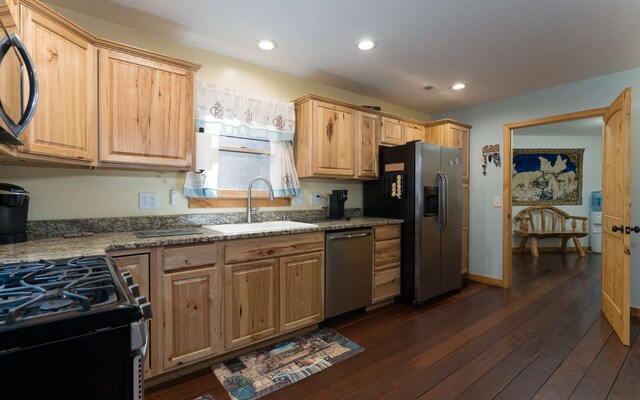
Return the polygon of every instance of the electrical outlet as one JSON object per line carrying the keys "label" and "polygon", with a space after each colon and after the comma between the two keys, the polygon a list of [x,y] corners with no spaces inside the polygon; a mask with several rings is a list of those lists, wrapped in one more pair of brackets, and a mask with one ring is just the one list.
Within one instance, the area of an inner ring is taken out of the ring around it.
{"label": "electrical outlet", "polygon": [[493,202],[493,206],[497,208],[501,207],[502,203],[502,201],[501,196],[495,196]]}
{"label": "electrical outlet", "polygon": [[158,209],[159,207],[158,192],[139,192],[139,210],[147,210]]}
{"label": "electrical outlet", "polygon": [[321,199],[320,194],[311,192],[313,193],[310,193],[310,204],[313,205],[320,205],[321,203]]}

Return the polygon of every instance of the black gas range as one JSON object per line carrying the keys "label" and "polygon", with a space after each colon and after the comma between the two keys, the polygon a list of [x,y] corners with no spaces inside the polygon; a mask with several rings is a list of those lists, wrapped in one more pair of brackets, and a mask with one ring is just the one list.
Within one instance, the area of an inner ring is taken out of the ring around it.
{"label": "black gas range", "polygon": [[147,299],[141,296],[130,274],[120,275],[109,257],[89,257],[62,261],[44,261],[33,263],[0,264],[0,387],[19,387],[20,398],[93,399],[141,399],[143,395],[143,368],[148,339],[146,319],[151,318],[151,308]]}

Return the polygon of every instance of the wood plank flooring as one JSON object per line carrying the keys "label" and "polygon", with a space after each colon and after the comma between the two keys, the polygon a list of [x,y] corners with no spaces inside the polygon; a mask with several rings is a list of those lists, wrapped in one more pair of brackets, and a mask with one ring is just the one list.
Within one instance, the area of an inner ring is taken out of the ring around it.
{"label": "wood plank flooring", "polygon": [[[502,400],[525,399],[640,399],[640,342],[638,338],[640,319],[632,320],[632,347],[624,347],[600,312],[600,255],[590,255],[581,259],[577,254],[542,253],[538,260],[527,254],[514,254],[513,288],[504,289],[468,281],[460,292],[419,309],[396,304],[334,324],[332,328],[364,347],[364,352],[266,397],[264,399],[385,399],[390,400],[413,399],[498,399]],[[228,395],[209,369],[148,390],[146,400],[191,400],[203,394],[212,394],[217,399],[229,399]]]}

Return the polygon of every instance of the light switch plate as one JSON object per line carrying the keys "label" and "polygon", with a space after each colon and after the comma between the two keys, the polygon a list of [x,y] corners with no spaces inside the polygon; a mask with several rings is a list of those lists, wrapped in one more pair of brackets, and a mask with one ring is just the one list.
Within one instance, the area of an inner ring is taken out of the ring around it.
{"label": "light switch plate", "polygon": [[321,203],[321,199],[319,194],[317,193],[312,193],[314,192],[310,193],[310,204],[313,205],[320,205]]}
{"label": "light switch plate", "polygon": [[139,192],[139,210],[147,210],[158,209],[159,207],[158,192]]}
{"label": "light switch plate", "polygon": [[501,196],[495,196],[493,202],[493,206],[497,208],[498,208],[502,206],[502,200]]}

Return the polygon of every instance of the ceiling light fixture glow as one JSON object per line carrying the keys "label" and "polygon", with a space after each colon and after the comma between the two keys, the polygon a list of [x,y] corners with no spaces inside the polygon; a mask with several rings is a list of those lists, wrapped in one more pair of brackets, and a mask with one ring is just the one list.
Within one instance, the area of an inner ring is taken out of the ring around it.
{"label": "ceiling light fixture glow", "polygon": [[376,43],[374,41],[370,40],[366,39],[368,40],[362,40],[359,42],[357,44],[358,49],[363,51],[367,51],[373,49],[376,45]]}
{"label": "ceiling light fixture glow", "polygon": [[267,51],[269,51],[273,50],[277,47],[277,43],[275,41],[268,39],[261,39],[256,42],[257,46],[261,49]]}
{"label": "ceiling light fixture glow", "polygon": [[455,83],[452,87],[453,90],[461,90],[465,88],[466,86],[466,84],[462,83]]}

